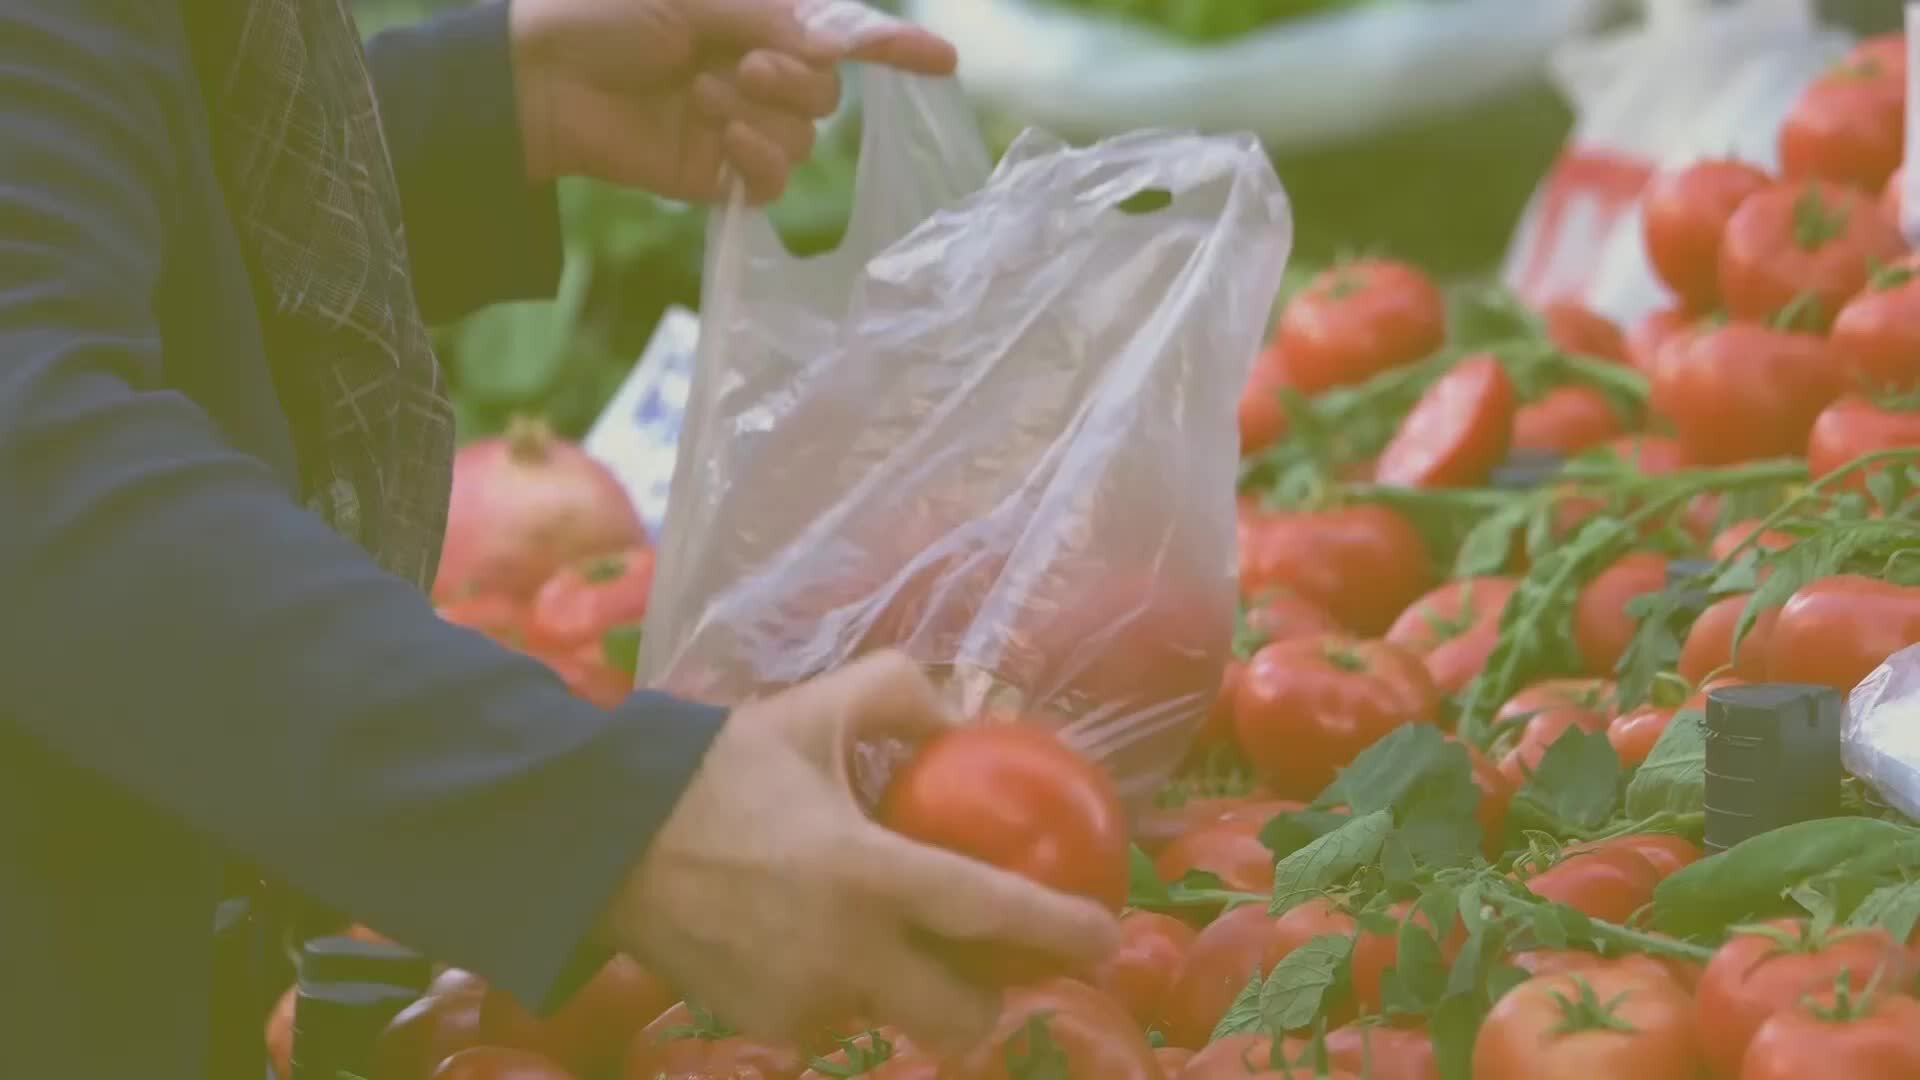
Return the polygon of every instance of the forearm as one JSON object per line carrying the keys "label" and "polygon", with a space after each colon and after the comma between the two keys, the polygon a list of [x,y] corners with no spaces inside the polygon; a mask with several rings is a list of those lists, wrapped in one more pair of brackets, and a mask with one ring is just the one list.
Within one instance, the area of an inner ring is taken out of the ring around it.
{"label": "forearm", "polygon": [[387,140],[398,182],[418,300],[429,321],[446,321],[493,302],[551,297],[559,273],[560,243],[554,187],[528,182],[510,59],[506,2],[493,2],[449,12],[421,25],[379,33],[366,45]]}

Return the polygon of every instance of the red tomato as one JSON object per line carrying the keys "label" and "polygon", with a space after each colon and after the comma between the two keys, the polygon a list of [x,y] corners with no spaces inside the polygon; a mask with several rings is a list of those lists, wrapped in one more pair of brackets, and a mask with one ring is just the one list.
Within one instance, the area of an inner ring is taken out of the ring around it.
{"label": "red tomato", "polygon": [[[1650,373],[1659,350],[1671,339],[1691,327],[1693,320],[1685,309],[1677,307],[1656,310],[1634,325],[1627,333],[1627,353],[1632,366],[1644,373]],[[1715,235],[1716,253],[1718,239]]]}
{"label": "red tomato", "polygon": [[1282,362],[1270,352],[1263,352],[1253,366],[1238,405],[1237,415],[1241,455],[1252,455],[1279,441],[1286,434],[1288,422],[1280,397],[1280,391],[1287,384]]}
{"label": "red tomato", "polygon": [[1718,1076],[1735,1077],[1752,1038],[1769,1017],[1794,1006],[1804,996],[1833,987],[1844,971],[1849,986],[1857,992],[1878,976],[1882,986],[1898,986],[1910,975],[1911,961],[1903,946],[1878,929],[1841,931],[1825,935],[1814,934],[1803,920],[1783,919],[1765,923],[1766,930],[1735,932],[1715,953],[1703,971],[1696,995],[1699,1034],[1709,1062]]}
{"label": "red tomato", "polygon": [[1336,1029],[1326,1036],[1325,1043],[1330,1065],[1371,1080],[1441,1080],[1442,1076],[1430,1036],[1425,1029],[1414,1027],[1399,1027],[1377,1023],[1359,1022]]}
{"label": "red tomato", "polygon": [[1622,363],[1627,363],[1626,344],[1620,328],[1610,320],[1576,299],[1564,297],[1549,302],[1542,307],[1547,337],[1557,348],[1572,354]]}
{"label": "red tomato", "polygon": [[654,554],[649,548],[638,548],[591,558],[565,567],[538,589],[527,623],[529,640],[538,648],[567,648],[600,641],[613,628],[641,623],[645,615],[653,576]]}
{"label": "red tomato", "polygon": [[1624,423],[1603,392],[1587,385],[1566,385],[1550,389],[1535,400],[1522,405],[1514,412],[1512,448],[1516,450],[1545,451],[1571,455],[1602,445],[1624,434]]}
{"label": "red tomato", "polygon": [[1709,605],[1695,620],[1684,641],[1677,666],[1678,673],[1691,685],[1698,685],[1714,674],[1729,673],[1748,681],[1764,681],[1767,664],[1768,641],[1779,609],[1766,609],[1757,616],[1741,643],[1737,663],[1731,652],[1733,630],[1750,597],[1743,593],[1722,598]]}
{"label": "red tomato", "polygon": [[1281,813],[1303,809],[1306,803],[1292,800],[1280,800],[1251,796],[1190,799],[1179,807],[1151,810],[1141,815],[1136,830],[1136,840],[1151,851],[1153,845],[1164,846],[1189,831],[1227,822],[1249,822],[1261,827]]}
{"label": "red tomato", "polygon": [[1273,880],[1274,854],[1258,839],[1265,822],[1242,820],[1225,820],[1197,826],[1178,835],[1160,851],[1155,860],[1156,873],[1164,882],[1175,882],[1191,870],[1214,873],[1230,889],[1252,892],[1270,888]]}
{"label": "red tomato", "polygon": [[1609,722],[1606,731],[1609,742],[1623,766],[1637,766],[1645,761],[1677,711],[1673,708],[1645,704],[1614,718]]}
{"label": "red tomato", "polygon": [[485,1046],[462,1050],[444,1060],[431,1074],[431,1080],[576,1080],[576,1074],[554,1061],[534,1052],[501,1047]]}
{"label": "red tomato", "polygon": [[1680,981],[1675,968],[1668,962],[1643,953],[1629,953],[1604,957],[1594,953],[1576,949],[1553,950],[1545,949],[1530,949],[1511,955],[1508,959],[1513,966],[1533,977],[1613,967],[1624,967],[1648,977],[1673,979],[1690,994],[1692,982]]}
{"label": "red tomato", "polygon": [[1401,611],[1428,588],[1433,579],[1432,562],[1418,531],[1405,516],[1380,504],[1363,504],[1311,512],[1277,514],[1258,521],[1240,550],[1240,584],[1243,595],[1257,597],[1269,592],[1291,591],[1324,609],[1350,631],[1362,634],[1383,633]]}
{"label": "red tomato", "polygon": [[1638,597],[1665,588],[1667,556],[1652,551],[1632,551],[1620,557],[1596,575],[1580,592],[1576,601],[1574,617],[1574,641],[1588,673],[1598,676],[1611,672],[1633,638],[1638,625],[1625,611],[1626,603]]}
{"label": "red tomato", "polygon": [[1197,757],[1230,743],[1232,737],[1231,720],[1234,696],[1245,669],[1245,662],[1235,657],[1230,657],[1222,669],[1221,684],[1199,732],[1195,736],[1188,755]]}
{"label": "red tomato", "polygon": [[1777,143],[1784,175],[1792,179],[1815,178],[1879,193],[1901,163],[1904,151],[1905,79],[1889,76],[1881,65],[1870,62],[1847,65],[1805,87],[1782,120]]}
{"label": "red tomato", "polygon": [[[1867,453],[1899,449],[1920,449],[1920,412],[1882,406],[1863,397],[1847,396],[1832,402],[1814,421],[1806,447],[1809,473],[1812,478],[1827,476]],[[1888,463],[1880,463],[1855,472],[1837,483],[1844,487],[1865,491],[1868,474],[1885,470]]]}
{"label": "red tomato", "polygon": [[1511,990],[1496,1003],[1484,1021],[1473,1043],[1473,1080],[1587,1080],[1600,1077],[1629,1077],[1635,1080],[1697,1080],[1703,1059],[1694,1027],[1691,1005],[1685,992],[1668,977],[1623,965],[1588,968],[1574,972],[1535,976]]}
{"label": "red tomato", "polygon": [[1767,652],[1768,681],[1820,684],[1847,693],[1891,654],[1920,640],[1920,588],[1903,586],[1858,575],[1839,575],[1816,580],[1799,589],[1780,610],[1771,634]]}
{"label": "red tomato", "polygon": [[1841,308],[1830,333],[1829,346],[1834,359],[1851,382],[1873,390],[1904,392],[1920,387],[1920,258],[1908,255],[1877,275],[1867,287]]}
{"label": "red tomato", "polygon": [[1443,694],[1458,693],[1482,669],[1497,641],[1500,613],[1517,586],[1517,580],[1509,577],[1478,577],[1444,584],[1411,605],[1390,627],[1384,639],[1422,657],[1437,689]]}
{"label": "red tomato", "polygon": [[437,614],[445,621],[475,630],[504,645],[517,649],[525,641],[527,610],[522,603],[511,597],[495,593],[479,593],[437,604]]}
{"label": "red tomato", "polygon": [[1154,1057],[1161,1069],[1163,1076],[1170,1080],[1181,1075],[1195,1055],[1194,1051],[1184,1048],[1168,1046],[1162,1046],[1154,1048]]}
{"label": "red tomato", "polygon": [[1374,471],[1377,483],[1407,487],[1466,487],[1481,484],[1506,455],[1516,404],[1515,388],[1500,361],[1491,354],[1480,354],[1462,360],[1423,393],[1380,455]]}
{"label": "red tomato", "polygon": [[1532,714],[1521,729],[1518,737],[1499,759],[1498,770],[1507,783],[1516,789],[1522,786],[1535,770],[1553,744],[1570,729],[1576,727],[1589,732],[1604,732],[1609,722],[1604,714],[1592,710],[1563,706],[1546,708]]}
{"label": "red tomato", "polygon": [[1638,853],[1654,866],[1662,880],[1702,857],[1701,849],[1686,838],[1673,833],[1647,832],[1628,834],[1576,847],[1592,850],[1630,850]]}
{"label": "red tomato", "polygon": [[1727,309],[1736,318],[1763,321],[1773,318],[1802,294],[1812,295],[1814,323],[1823,329],[1845,303],[1865,286],[1874,267],[1889,263],[1906,248],[1898,230],[1884,218],[1870,195],[1817,179],[1776,184],[1746,199],[1728,222],[1720,250],[1719,283]]}
{"label": "red tomato", "polygon": [[1751,165],[1734,159],[1707,159],[1655,177],[1642,196],[1643,241],[1650,262],[1659,277],[1689,306],[1697,311],[1712,308],[1719,301],[1718,262],[1722,237],[1731,218],[1744,200],[1774,183],[1770,175]]}
{"label": "red tomato", "polygon": [[1280,796],[1312,797],[1333,780],[1335,773],[1376,740],[1405,723],[1435,723],[1440,696],[1419,657],[1388,643],[1331,636],[1272,643],[1255,654],[1236,699],[1235,728],[1238,743],[1250,762]]}
{"label": "red tomato", "polygon": [[1483,831],[1483,848],[1490,858],[1500,853],[1503,824],[1514,789],[1495,764],[1478,749],[1449,735],[1447,740],[1461,744],[1466,749],[1471,763],[1473,780],[1480,793],[1475,816]]}
{"label": "red tomato", "polygon": [[604,708],[613,708],[623,703],[635,690],[635,674],[616,667],[607,659],[603,646],[599,641],[590,641],[574,647],[538,650],[530,653],[556,673],[574,695]]}
{"label": "red tomato", "polygon": [[1254,974],[1266,974],[1270,969],[1265,965],[1269,942],[1278,937],[1277,920],[1266,912],[1265,905],[1250,904],[1232,908],[1201,930],[1190,946],[1170,989],[1163,998],[1160,1029],[1170,1045],[1194,1049],[1205,1047],[1221,1017]]}
{"label": "red tomato", "polygon": [[1842,60],[1841,68],[1862,76],[1877,76],[1894,80],[1904,79],[1907,69],[1905,33],[1901,31],[1892,31],[1865,38],[1855,43]]}
{"label": "red tomato", "polygon": [[1015,1080],[1028,1074],[1014,1069],[1011,1063],[1036,1052],[1030,1030],[1034,1021],[1045,1027],[1049,1043],[1061,1054],[1063,1069],[1046,1073],[1064,1080],[1164,1080],[1153,1050],[1130,1016],[1115,1002],[1085,984],[1065,979],[1054,979],[1037,985],[1014,988],[1006,992],[1001,1016],[992,1034],[980,1047],[941,1070],[942,1080]]}
{"label": "red tomato", "polygon": [[[1315,938],[1324,935],[1354,935],[1356,924],[1355,918],[1324,897],[1315,897],[1290,909],[1277,918],[1272,936],[1268,938],[1262,970],[1270,972],[1280,961]],[[1356,937],[1354,954],[1350,960],[1353,989],[1352,998],[1334,1005],[1328,1017],[1330,1023],[1337,1024],[1351,1017],[1356,1004],[1370,991],[1372,1001],[1377,1003],[1379,995],[1381,941],[1389,942],[1384,952],[1389,967],[1393,956],[1392,935],[1363,935]],[[1362,954],[1362,937],[1374,938],[1370,956]]]}
{"label": "red tomato", "polygon": [[[831,1077],[854,1075],[873,1078],[884,1065],[902,1057],[910,1058],[917,1053],[909,1040],[893,1028],[880,1028],[864,1032],[852,1038],[841,1041],[840,1049],[823,1056],[820,1060],[842,1070],[859,1070],[862,1065],[867,1067],[861,1071],[822,1071],[818,1065],[801,1074],[798,1080],[827,1080]],[[925,1080],[935,1080],[938,1071],[933,1062],[927,1061],[922,1074]]]}
{"label": "red tomato", "polygon": [[1338,632],[1343,629],[1339,621],[1323,607],[1288,591],[1277,591],[1262,597],[1248,608],[1245,619],[1248,627],[1257,632],[1268,642]]}
{"label": "red tomato", "polygon": [[1273,345],[1282,359],[1288,382],[1308,394],[1362,382],[1385,371],[1426,356],[1442,345],[1445,331],[1445,303],[1438,289],[1420,269],[1397,261],[1372,259],[1351,262],[1322,273],[1287,303],[1277,326]]}
{"label": "red tomato", "polygon": [[[1244,1033],[1228,1036],[1203,1047],[1188,1062],[1177,1080],[1278,1080],[1288,1075],[1284,1068],[1275,1068],[1274,1041],[1269,1035]],[[1295,1039],[1281,1039],[1279,1063],[1290,1065],[1299,1061],[1305,1051],[1305,1044]]]}
{"label": "red tomato", "polygon": [[277,1000],[266,1021],[264,1035],[269,1061],[275,1068],[274,1077],[290,1076],[290,1066],[293,1016],[298,987],[289,987]]}
{"label": "red tomato", "polygon": [[1701,464],[1720,465],[1800,454],[1818,413],[1841,392],[1840,382],[1823,338],[1746,323],[1730,323],[1664,350],[1649,383],[1652,408],[1670,420],[1688,457]]}
{"label": "red tomato", "polygon": [[621,1072],[622,1080],[656,1080],[658,1076],[697,1078],[705,1077],[746,1078],[750,1080],[794,1080],[808,1067],[808,1057],[797,1048],[764,1043],[738,1035],[701,1033],[697,1015],[685,1004],[681,1002],[651,1021],[629,1044]]}
{"label": "red tomato", "polygon": [[1831,990],[1816,996],[1813,1002],[1778,1011],[1761,1024],[1743,1057],[1738,1080],[1801,1080],[1810,1076],[1836,1080],[1867,1080],[1871,1078],[1920,1077],[1920,1002],[1899,993],[1883,992],[1849,1001],[1845,1009],[1836,1009],[1836,996]]}
{"label": "red tomato", "polygon": [[913,839],[953,850],[1020,874],[1051,888],[1097,900],[1117,912],[1127,899],[1129,848],[1125,812],[1108,776],[1041,726],[1018,723],[988,723],[953,729],[930,740],[892,777],[881,799],[878,816],[881,823]]}
{"label": "red tomato", "polygon": [[1534,683],[1513,695],[1495,714],[1496,723],[1516,722],[1549,709],[1577,709],[1589,715],[1578,724],[1589,730],[1601,730],[1609,719],[1603,709],[1616,688],[1611,681],[1601,678],[1580,677],[1548,679]]}
{"label": "red tomato", "polygon": [[[1761,519],[1746,519],[1729,525],[1714,538],[1708,552],[1715,561],[1727,558],[1762,525]],[[1779,530],[1766,530],[1754,543],[1755,547],[1768,551],[1782,550],[1792,545],[1797,538],[1793,534]]]}
{"label": "red tomato", "polygon": [[1704,545],[1712,538],[1724,505],[1724,499],[1720,493],[1708,491],[1695,494],[1688,502],[1678,523],[1685,532],[1699,544]]}
{"label": "red tomato", "polygon": [[1665,436],[1642,434],[1632,434],[1612,440],[1605,445],[1625,463],[1647,476],[1664,475],[1697,465],[1677,440]]}
{"label": "red tomato", "polygon": [[1159,1019],[1164,1001],[1196,939],[1196,931],[1186,923],[1168,914],[1132,910],[1121,919],[1121,944],[1094,974],[1093,985],[1123,1006],[1144,1031]]}
{"label": "red tomato", "polygon": [[1904,181],[1904,167],[1895,171],[1882,191],[1880,206],[1890,223],[1898,227],[1901,221]]}
{"label": "red tomato", "polygon": [[1663,876],[1650,859],[1634,848],[1606,847],[1597,849],[1568,851],[1558,863],[1525,879],[1526,886],[1538,896],[1572,907],[1591,917],[1625,925],[1637,911],[1652,902],[1653,891]]}
{"label": "red tomato", "polygon": [[629,957],[617,956],[548,1018],[537,1018],[497,987],[488,990],[481,1007],[482,1038],[486,1044],[536,1052],[580,1073],[596,1073],[618,1062],[627,1046],[646,1023],[674,1005],[679,997],[668,985]]}
{"label": "red tomato", "polygon": [[[455,1053],[484,1044],[481,1013],[486,990],[485,984],[473,976],[436,981],[426,994],[400,1011],[376,1039],[373,1057],[373,1076],[407,1078],[428,1076],[437,1066]],[[286,1078],[291,1074],[283,1067],[278,1075]]]}

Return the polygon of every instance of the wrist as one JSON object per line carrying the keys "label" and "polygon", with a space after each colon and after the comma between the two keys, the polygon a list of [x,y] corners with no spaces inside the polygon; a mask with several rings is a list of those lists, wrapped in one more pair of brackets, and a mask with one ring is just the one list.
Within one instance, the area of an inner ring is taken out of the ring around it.
{"label": "wrist", "polygon": [[516,120],[519,127],[524,172],[529,182],[538,185],[558,180],[568,172],[557,145],[557,126],[550,81],[541,73],[548,68],[543,58],[543,0],[510,0],[508,5],[509,51]]}

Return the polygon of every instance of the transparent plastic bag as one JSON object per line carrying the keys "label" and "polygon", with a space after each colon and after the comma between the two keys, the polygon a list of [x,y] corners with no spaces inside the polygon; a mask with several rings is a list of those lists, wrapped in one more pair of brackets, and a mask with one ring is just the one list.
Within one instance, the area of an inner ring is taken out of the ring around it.
{"label": "transparent plastic bag", "polygon": [[1503,280],[1536,304],[1564,297],[1580,299],[1612,319],[1630,323],[1671,302],[1645,256],[1639,209],[1641,192],[1658,170],[1714,155],[1728,155],[1772,170],[1778,167],[1775,133],[1799,92],[1844,52],[1849,36],[1820,27],[1812,0],[1640,0],[1644,23],[1597,38],[1575,39],[1553,56],[1554,77],[1574,107],[1577,120],[1565,146],[1526,208],[1507,255]]}
{"label": "transparent plastic bag", "polygon": [[1860,682],[1847,697],[1847,714],[1842,727],[1841,761],[1848,771],[1868,784],[1884,802],[1911,818],[1920,819],[1920,644],[1897,651]]}
{"label": "transparent plastic bag", "polygon": [[[1109,768],[1128,797],[1147,795],[1169,772],[1212,700],[1229,645],[1235,589],[1235,404],[1263,332],[1291,243],[1290,207],[1256,139],[1143,132],[1079,150],[1028,132],[992,172],[972,115],[955,84],[864,68],[865,122],[851,229],[836,252],[800,260],[787,253],[764,217],[735,200],[710,223],[702,330],[646,627],[641,682],[707,701],[738,702],[822,673],[876,648],[898,645],[933,670],[965,715],[1041,721]],[[1144,213],[1120,205],[1141,192],[1170,195],[1165,207]]]}

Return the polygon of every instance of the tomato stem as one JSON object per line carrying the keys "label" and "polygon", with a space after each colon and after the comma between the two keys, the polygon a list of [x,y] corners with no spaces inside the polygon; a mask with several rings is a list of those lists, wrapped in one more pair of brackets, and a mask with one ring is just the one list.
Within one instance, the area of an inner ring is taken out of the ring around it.
{"label": "tomato stem", "polygon": [[618,579],[625,571],[627,567],[626,556],[617,554],[596,557],[581,567],[581,574],[585,581],[595,584],[601,584]]}
{"label": "tomato stem", "polygon": [[517,414],[509,419],[504,435],[510,458],[523,463],[536,463],[546,459],[550,451],[553,434],[552,429],[545,419],[534,415]]}
{"label": "tomato stem", "polygon": [[1561,1013],[1559,1020],[1550,1030],[1554,1035],[1568,1035],[1591,1031],[1607,1031],[1634,1033],[1637,1029],[1616,1014],[1620,1005],[1632,991],[1624,991],[1605,1002],[1600,1001],[1595,990],[1585,978],[1577,973],[1569,976],[1576,989],[1576,998],[1570,999],[1557,991],[1551,994]]}
{"label": "tomato stem", "polygon": [[1796,245],[1803,251],[1813,252],[1842,235],[1848,225],[1848,213],[1844,208],[1827,206],[1817,184],[1809,183],[1796,200],[1793,209],[1793,237]]}
{"label": "tomato stem", "polygon": [[1360,672],[1366,670],[1367,665],[1364,659],[1346,645],[1330,645],[1323,651],[1323,655],[1332,666],[1344,672]]}

